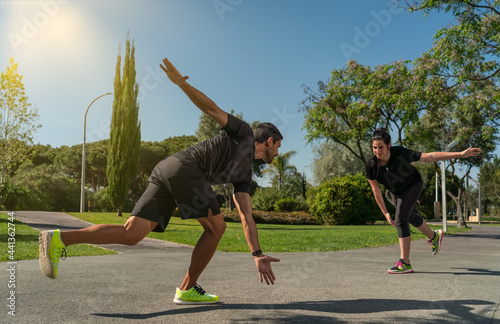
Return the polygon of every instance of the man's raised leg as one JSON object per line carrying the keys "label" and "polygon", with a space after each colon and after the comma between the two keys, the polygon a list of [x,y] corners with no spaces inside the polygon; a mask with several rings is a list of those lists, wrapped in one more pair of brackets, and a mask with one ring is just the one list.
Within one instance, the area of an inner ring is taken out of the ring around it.
{"label": "man's raised leg", "polygon": [[42,272],[48,277],[54,279],[57,277],[58,265],[60,257],[66,254],[65,246],[78,243],[103,244],[118,244],[135,245],[140,241],[159,223],[137,217],[131,216],[124,225],[106,224],[101,224],[82,229],[63,232],[59,230],[46,231],[42,231],[39,236],[39,262]]}
{"label": "man's raised leg", "polygon": [[112,224],[100,224],[77,230],[67,231],[61,232],[61,239],[66,246],[78,243],[101,244],[115,244],[134,245],[138,243],[158,225],[158,223],[135,216],[131,216],[124,225]]}

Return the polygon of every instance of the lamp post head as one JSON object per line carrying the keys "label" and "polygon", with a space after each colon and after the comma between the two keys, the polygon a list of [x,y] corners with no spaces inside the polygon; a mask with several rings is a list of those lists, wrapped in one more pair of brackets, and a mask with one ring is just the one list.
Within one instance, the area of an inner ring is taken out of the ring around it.
{"label": "lamp post head", "polygon": [[446,151],[447,152],[451,150],[451,148],[453,148],[459,141],[458,137],[457,139],[456,139],[447,146]]}

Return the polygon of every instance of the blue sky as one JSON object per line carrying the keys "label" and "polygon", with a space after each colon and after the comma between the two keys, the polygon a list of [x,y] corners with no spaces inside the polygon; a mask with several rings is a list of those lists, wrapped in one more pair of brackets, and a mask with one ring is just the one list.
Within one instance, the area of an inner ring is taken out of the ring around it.
{"label": "blue sky", "polygon": [[[54,147],[81,144],[83,139],[83,119],[85,110],[92,100],[102,94],[113,91],[115,68],[120,43],[123,55],[128,30],[135,43],[137,80],[140,86],[140,114],[142,141],[160,141],[171,136],[195,134],[200,112],[178,88],[170,83],[157,65],[167,56],[182,74],[190,76],[190,83],[208,96],[226,111],[233,109],[248,121],[271,121],[280,128],[284,136],[281,152],[298,151],[290,162],[312,179],[312,150],[304,141],[303,113],[298,111],[300,101],[305,98],[302,85],[314,86],[318,80],[327,80],[331,70],[342,68],[350,58],[369,66],[416,58],[432,46],[432,38],[436,31],[450,22],[449,17],[435,13],[426,18],[420,13],[409,13],[395,7],[390,0],[354,0],[350,1],[308,0],[143,0],[9,1],[1,0],[0,5],[0,69],[4,71],[11,56],[18,63],[30,102],[38,109],[43,127],[38,130],[34,139],[36,143],[49,144]],[[87,142],[109,138],[109,124],[111,116],[112,96],[106,96],[93,103],[87,117]]]}

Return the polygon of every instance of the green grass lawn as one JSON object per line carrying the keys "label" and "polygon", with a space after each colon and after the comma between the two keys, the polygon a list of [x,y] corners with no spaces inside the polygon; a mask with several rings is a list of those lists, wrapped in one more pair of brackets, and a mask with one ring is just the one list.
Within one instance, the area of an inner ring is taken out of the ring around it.
{"label": "green grass lawn", "polygon": [[[396,229],[389,225],[338,226],[304,225],[284,225],[258,224],[259,234],[259,239],[262,249],[266,252],[301,252],[324,251],[336,251],[396,244],[398,240]],[[165,233],[150,233],[147,237],[194,246],[202,233],[202,228],[196,220],[183,220],[175,216],[170,221]],[[240,223],[227,223],[227,229],[218,247],[218,251],[233,252],[249,252],[242,228]],[[124,224],[130,215],[126,214],[122,217],[117,217],[115,213],[68,213],[73,216],[96,224],[103,223]],[[426,237],[417,230],[412,227],[412,240],[425,239]],[[447,234],[462,232],[470,229],[460,229],[449,225]],[[430,226],[434,229],[441,228],[438,226]]]}
{"label": "green grass lawn", "polygon": [[500,226],[500,224],[498,223],[483,223],[480,225],[484,226],[482,225],[487,226]]}
{"label": "green grass lawn", "polygon": [[[295,252],[336,251],[380,246],[398,243],[397,231],[389,225],[337,226],[305,225],[282,225],[258,224],[260,244],[264,252]],[[12,223],[6,213],[0,213],[0,236],[2,249],[0,253],[0,262],[9,261],[12,254],[13,260],[38,259],[38,231],[16,220]],[[202,228],[196,220],[183,220],[174,216],[164,233],[150,233],[147,237],[194,246],[202,233]],[[218,247],[218,251],[233,252],[245,252],[249,251],[240,223],[227,223],[227,229]],[[68,214],[95,224],[124,224],[128,218],[127,213],[122,217],[117,217],[115,213],[68,213]],[[86,244],[74,244],[69,249],[69,256],[115,254],[115,252]],[[9,230],[12,234],[12,228],[15,228],[15,244],[11,250],[8,243]],[[425,239],[421,233],[412,228],[412,240]],[[459,229],[449,225],[447,234],[462,232],[470,229]],[[441,228],[438,226],[430,226],[434,229]]]}
{"label": "green grass lawn", "polygon": [[[0,213],[0,239],[1,245],[0,258],[0,262],[9,261],[14,261],[38,258],[38,239],[39,231],[32,228],[15,219],[15,216],[12,223],[10,219],[9,215],[5,213]],[[93,255],[116,254],[116,252],[109,250],[86,244],[77,244],[71,247],[71,256]],[[11,239],[11,243],[9,246],[9,238],[13,238],[14,240]]]}

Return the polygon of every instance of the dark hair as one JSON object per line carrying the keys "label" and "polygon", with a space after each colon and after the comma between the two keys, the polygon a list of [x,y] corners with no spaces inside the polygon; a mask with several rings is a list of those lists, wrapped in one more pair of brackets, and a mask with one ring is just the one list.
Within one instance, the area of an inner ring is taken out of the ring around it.
{"label": "dark hair", "polygon": [[259,124],[255,130],[254,131],[254,137],[257,142],[262,143],[266,142],[270,136],[271,137],[272,137],[274,142],[284,139],[282,135],[278,129],[274,124],[266,122]]}
{"label": "dark hair", "polygon": [[374,141],[381,140],[387,145],[389,145],[391,142],[391,138],[389,134],[385,128],[378,128],[373,134],[371,138],[372,144],[373,142]]}

